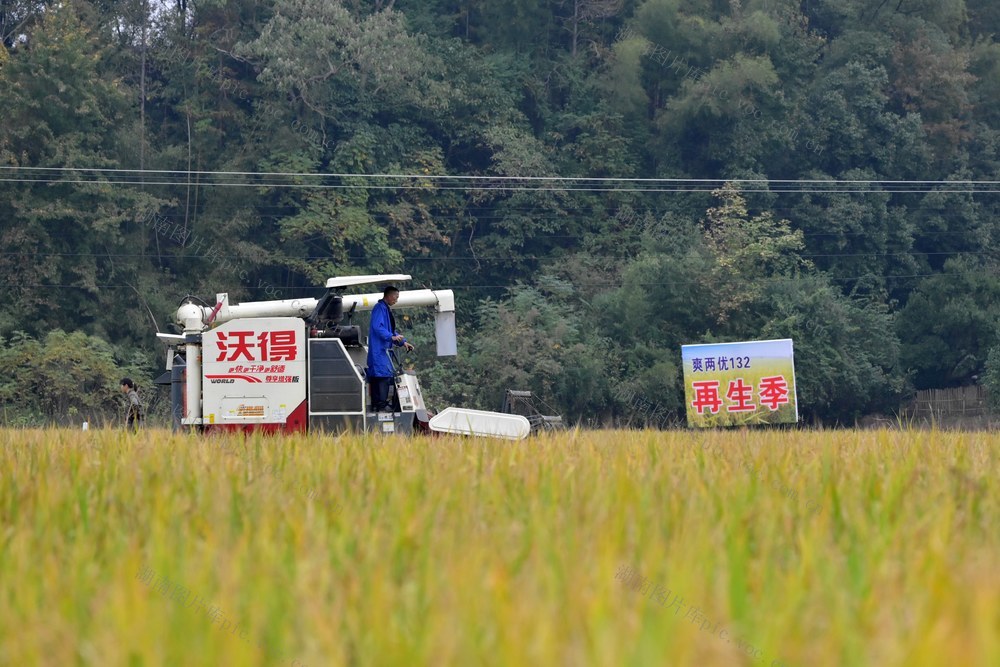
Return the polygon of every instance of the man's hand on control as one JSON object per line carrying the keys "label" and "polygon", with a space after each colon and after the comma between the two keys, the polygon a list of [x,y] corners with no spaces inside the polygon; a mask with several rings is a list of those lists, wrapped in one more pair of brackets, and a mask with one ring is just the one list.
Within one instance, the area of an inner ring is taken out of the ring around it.
{"label": "man's hand on control", "polygon": [[404,346],[407,352],[413,351],[414,347],[414,346],[408,342],[404,342]]}
{"label": "man's hand on control", "polygon": [[401,335],[394,335],[396,336],[392,336],[391,340],[396,343],[402,343],[404,339],[405,338]]}

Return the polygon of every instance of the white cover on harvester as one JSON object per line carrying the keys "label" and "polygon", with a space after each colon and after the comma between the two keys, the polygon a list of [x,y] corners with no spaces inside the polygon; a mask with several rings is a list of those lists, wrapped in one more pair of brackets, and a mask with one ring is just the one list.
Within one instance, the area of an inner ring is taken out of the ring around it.
{"label": "white cover on harvester", "polygon": [[430,429],[437,432],[456,434],[503,438],[514,440],[520,440],[526,438],[530,432],[530,423],[525,416],[461,408],[449,407],[429,420]]}

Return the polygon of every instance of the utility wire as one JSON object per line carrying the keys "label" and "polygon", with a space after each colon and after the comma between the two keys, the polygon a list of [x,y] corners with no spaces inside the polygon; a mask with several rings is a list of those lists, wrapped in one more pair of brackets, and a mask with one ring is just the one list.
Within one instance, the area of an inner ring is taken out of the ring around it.
{"label": "utility wire", "polygon": [[593,177],[458,175],[409,174],[381,174],[282,172],[214,171],[114,169],[107,168],[0,166],[1,170],[44,170],[77,172],[82,171],[132,173],[138,174],[159,173],[186,175],[220,175],[308,177],[424,179],[428,180],[441,179],[552,181],[638,182],[671,183],[815,183],[822,184],[839,183],[862,184],[950,184],[956,183],[1000,185],[1000,181],[956,180],[880,180],[876,179],[862,180],[802,179],[751,179],[731,178],[719,179],[673,178]]}
{"label": "utility wire", "polygon": [[[1000,250],[994,251],[939,251],[929,252],[915,250],[907,252],[891,252],[881,253],[873,252],[851,253],[797,253],[796,256],[804,258],[876,257],[943,256],[985,256],[999,254]],[[0,256],[23,257],[76,257],[151,258],[196,259],[206,257],[198,254],[175,255],[150,253],[143,254],[133,253],[59,253],[37,252],[0,252]],[[507,261],[521,260],[538,261],[559,259],[559,255],[516,255],[492,256],[401,256],[403,262],[416,261]],[[261,257],[248,254],[212,254],[212,260],[233,259],[249,260],[256,259],[265,259],[271,256]],[[282,259],[291,259],[307,261],[331,259],[328,254],[318,256],[290,256]],[[368,256],[349,256],[342,259],[351,260],[370,260]]]}
{"label": "utility wire", "polygon": [[[887,280],[903,280],[942,276],[950,276],[961,277],[967,274],[947,272],[918,274],[886,275],[867,274],[856,276],[833,276],[821,273],[790,277],[782,276],[755,278],[751,282],[757,281],[778,283],[787,282],[797,282],[810,277],[823,278],[833,281],[852,281],[864,279]],[[615,289],[626,287],[649,287],[684,286],[700,284],[699,280],[665,282],[661,281],[646,283],[616,283],[607,281],[591,282],[573,281],[573,285],[579,287]],[[25,284],[8,282],[0,284],[9,287],[38,288],[71,288],[92,290],[96,288],[105,289],[130,289],[131,285],[89,285]],[[455,285],[449,284],[448,289],[456,290],[465,289],[501,289],[519,287],[537,287],[526,283],[497,283],[495,284],[463,284]],[[261,287],[245,286],[240,291],[256,291],[276,288],[281,290],[300,289],[304,291],[323,289],[322,287],[296,287],[287,285],[279,286],[270,285]]]}
{"label": "utility wire", "polygon": [[[460,186],[359,185],[274,183],[270,182],[248,183],[216,183],[205,181],[198,183],[199,187],[269,188],[278,189],[361,190],[418,190],[427,192],[446,191],[462,191],[542,192],[560,193],[573,192],[706,193],[716,188],[601,188],[571,187],[527,187],[493,186],[480,187]],[[774,189],[762,188],[752,189],[742,188],[740,193],[793,194],[926,194],[932,193],[963,194],[999,194],[1000,189],[952,189],[944,190],[922,189],[905,190],[821,189]],[[130,185],[153,186],[189,185],[184,181],[169,182],[139,181],[114,181],[43,179],[22,179],[0,178],[0,182],[58,184]]]}
{"label": "utility wire", "polygon": [[[688,193],[711,192],[729,183],[755,186],[740,188],[744,193],[863,194],[874,192],[909,194],[940,192],[956,194],[1000,194],[1000,181],[978,180],[743,179],[652,178],[477,175],[384,174],[222,171],[150,170],[70,167],[21,167],[0,165],[0,172],[13,173],[10,177],[0,178],[0,182],[18,183],[95,185],[188,186],[192,176],[197,176],[201,187],[216,187],[353,190],[360,189],[503,192],[605,192]],[[55,177],[63,174],[81,174],[94,173],[92,179]],[[322,182],[330,179],[368,181],[362,184]],[[385,184],[386,180],[419,182],[416,186],[402,182]],[[286,182],[274,179],[310,180],[319,182]],[[168,180],[146,180],[146,175],[155,175]],[[211,178],[242,177],[230,182]],[[17,178],[17,171],[30,177]]]}

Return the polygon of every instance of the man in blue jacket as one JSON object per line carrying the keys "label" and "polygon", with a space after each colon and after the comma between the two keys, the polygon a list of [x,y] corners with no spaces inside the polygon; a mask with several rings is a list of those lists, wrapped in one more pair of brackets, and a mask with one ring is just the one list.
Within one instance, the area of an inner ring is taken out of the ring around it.
{"label": "man in blue jacket", "polygon": [[397,330],[391,308],[399,299],[399,290],[393,286],[385,287],[382,298],[377,302],[372,311],[368,339],[367,374],[371,395],[371,402],[376,412],[390,411],[388,399],[389,390],[394,374],[392,365],[388,352],[394,346],[402,346],[409,352],[414,347]]}

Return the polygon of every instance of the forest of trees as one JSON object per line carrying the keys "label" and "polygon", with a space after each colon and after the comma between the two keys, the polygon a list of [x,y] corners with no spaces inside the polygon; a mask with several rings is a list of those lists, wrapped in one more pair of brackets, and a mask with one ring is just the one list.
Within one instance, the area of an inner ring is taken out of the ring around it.
{"label": "forest of trees", "polygon": [[[995,250],[1000,231],[1000,4],[993,0],[441,0],[0,0],[0,344],[2,421],[73,420],[114,400],[119,377],[127,370],[149,390],[164,361],[157,340],[183,296],[229,292],[232,301],[317,296],[330,275],[410,272],[415,286],[456,290],[460,356],[435,359],[431,315],[412,311],[399,321],[418,348],[414,361],[431,404],[497,409],[504,388],[531,389],[571,421],[665,425],[682,418],[681,343],[794,338],[800,411],[807,422],[851,424],[864,413],[891,413],[915,390],[1000,382],[1000,281]],[[643,409],[622,399],[624,386],[646,396]]]}

